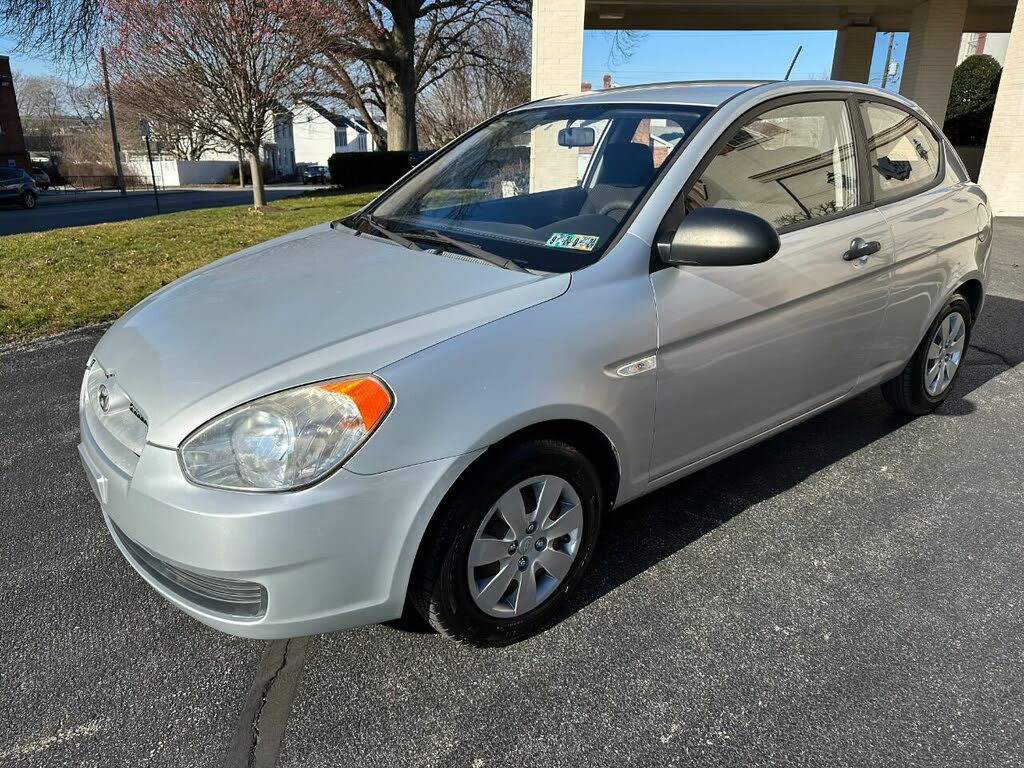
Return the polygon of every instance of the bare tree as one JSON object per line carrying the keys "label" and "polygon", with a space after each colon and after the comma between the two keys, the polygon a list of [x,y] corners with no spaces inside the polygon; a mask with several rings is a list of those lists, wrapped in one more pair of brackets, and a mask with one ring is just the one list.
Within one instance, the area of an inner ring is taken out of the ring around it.
{"label": "bare tree", "polygon": [[172,114],[185,115],[192,126],[232,147],[239,147],[247,153],[252,174],[254,206],[258,209],[266,205],[260,151],[272,126],[273,110],[297,88],[297,75],[325,45],[323,15],[327,10],[318,3],[283,0],[108,0],[113,45],[110,56],[112,73],[122,94],[149,88],[153,104],[175,105]]}
{"label": "bare tree", "polygon": [[439,147],[499,112],[529,101],[531,88],[530,55],[531,39],[529,23],[525,19],[501,27],[487,26],[477,30],[472,35],[473,45],[481,50],[502,51],[504,55],[499,59],[467,63],[450,71],[442,78],[437,80],[422,93],[418,112],[419,134],[428,146]]}
{"label": "bare tree", "polygon": [[101,94],[93,83],[77,84],[55,76],[15,73],[16,88],[18,95],[19,107],[27,146],[32,152],[48,154],[52,160],[65,153],[81,136],[92,132],[103,118],[104,112]]}
{"label": "bare tree", "polygon": [[119,124],[138,125],[143,118],[150,123],[153,138],[162,149],[177,159],[191,161],[200,160],[204,153],[220,143],[204,123],[197,105],[183,99],[167,100],[162,96],[173,84],[154,89],[151,84],[127,79],[119,81],[114,87],[113,93]]}
{"label": "bare tree", "polygon": [[0,0],[0,34],[17,39],[23,47],[34,50],[45,49],[53,58],[68,62],[84,60],[90,44],[103,21],[104,0]]}
{"label": "bare tree", "polygon": [[[322,68],[336,87],[329,95],[341,98],[360,114],[377,144],[393,150],[414,150],[418,148],[416,112],[418,95],[440,79],[461,68],[496,61],[508,55],[501,49],[481,49],[474,44],[474,36],[487,27],[501,27],[517,16],[524,18],[530,11],[530,0],[325,0],[336,9],[335,18],[344,18],[349,23],[335,29],[321,59]],[[386,137],[378,118],[383,114],[387,130]]]}

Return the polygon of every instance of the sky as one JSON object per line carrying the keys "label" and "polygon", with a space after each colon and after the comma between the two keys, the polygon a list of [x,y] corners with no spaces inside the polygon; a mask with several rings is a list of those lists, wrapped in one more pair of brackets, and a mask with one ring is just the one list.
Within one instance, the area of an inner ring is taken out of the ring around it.
{"label": "sky", "polygon": [[[642,33],[629,58],[623,62],[609,61],[611,42],[610,34],[602,31],[586,31],[584,43],[583,79],[599,89],[605,72],[612,74],[614,83],[621,85],[663,81],[720,78],[755,79],[782,79],[798,47],[803,46],[790,79],[827,79],[830,75],[836,35],[835,31],[653,31]],[[870,84],[880,85],[888,39],[888,34],[880,34],[876,37]],[[906,48],[907,33],[896,33],[893,56],[901,65]],[[891,89],[898,88],[898,78],[886,84]]]}
{"label": "sky", "polygon": [[[614,82],[621,85],[672,80],[722,78],[782,79],[798,46],[803,46],[791,79],[820,79],[829,77],[835,41],[835,31],[654,31],[641,33],[631,54],[626,61],[609,61],[611,34],[601,31],[586,31],[584,43],[583,78],[599,88],[606,71],[612,74]],[[0,54],[11,55],[13,69],[33,74],[57,71],[56,63],[42,58],[36,59],[15,51],[16,41],[0,36]],[[870,82],[876,86],[880,83],[888,36],[880,33],[876,38]],[[901,63],[906,49],[906,32],[895,35],[894,58]],[[889,88],[898,88],[898,78],[889,82]]]}

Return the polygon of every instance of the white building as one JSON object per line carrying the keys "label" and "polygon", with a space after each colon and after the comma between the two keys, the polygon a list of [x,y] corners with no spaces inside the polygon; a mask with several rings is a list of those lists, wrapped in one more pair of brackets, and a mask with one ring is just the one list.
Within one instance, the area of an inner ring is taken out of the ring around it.
{"label": "white building", "polygon": [[376,151],[377,147],[362,120],[333,112],[313,101],[295,104],[292,110],[294,161],[297,166],[308,165],[326,165],[330,156],[337,152],[366,151]]}
{"label": "white building", "polygon": [[973,32],[962,35],[957,61],[957,65],[969,56],[979,54],[988,54],[997,60],[1002,67],[1005,63],[1010,37],[1009,33],[998,33]]}

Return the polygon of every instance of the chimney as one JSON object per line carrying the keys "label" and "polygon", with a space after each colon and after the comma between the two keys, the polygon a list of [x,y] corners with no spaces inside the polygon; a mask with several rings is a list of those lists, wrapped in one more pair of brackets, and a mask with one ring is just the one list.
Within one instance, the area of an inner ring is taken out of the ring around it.
{"label": "chimney", "polygon": [[606,73],[603,78],[603,86],[605,90],[612,88],[612,77],[610,73]]}
{"label": "chimney", "polygon": [[592,90],[592,84],[585,81],[581,83],[581,92],[588,92]]}

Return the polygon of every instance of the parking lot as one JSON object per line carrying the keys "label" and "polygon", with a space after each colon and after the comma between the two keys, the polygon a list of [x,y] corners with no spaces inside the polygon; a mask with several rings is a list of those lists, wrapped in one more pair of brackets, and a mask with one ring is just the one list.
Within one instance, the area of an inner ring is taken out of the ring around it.
{"label": "parking lot", "polygon": [[3,428],[0,439],[0,766],[474,766],[714,766],[811,765],[1018,766],[1024,753],[1024,310],[1024,220],[996,224],[996,262],[986,308],[955,391],[941,411],[913,421],[893,414],[875,391],[612,513],[584,589],[556,626],[535,639],[501,650],[468,650],[433,636],[381,626],[287,642],[262,643],[220,635],[167,606],[125,563],[108,536],[77,459],[77,396],[83,365],[101,330],[87,330],[0,351]]}

